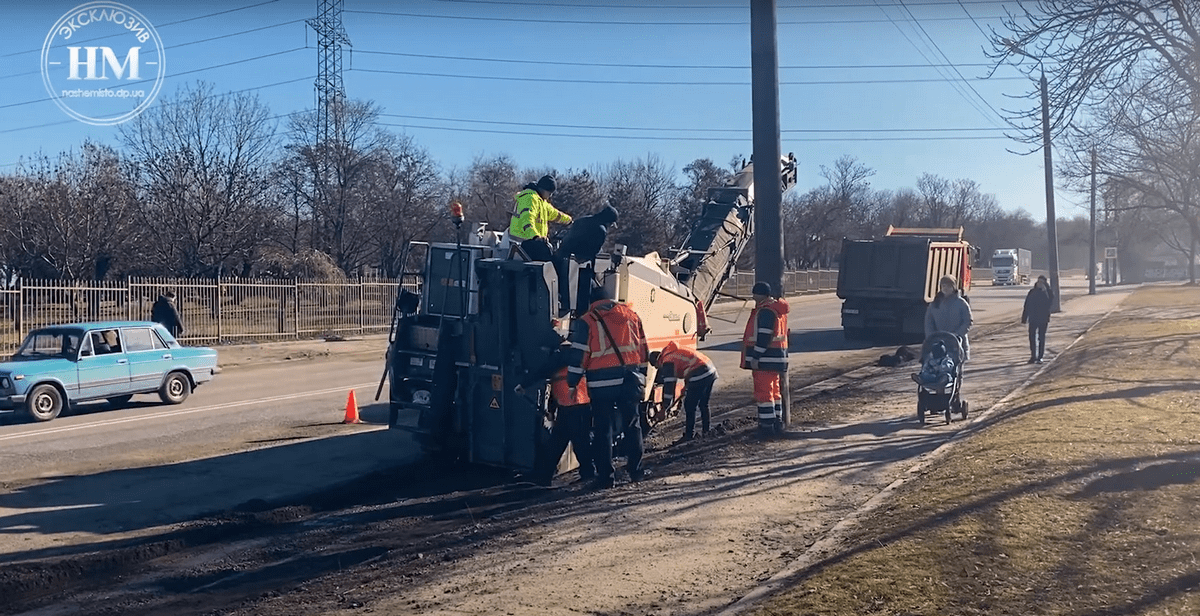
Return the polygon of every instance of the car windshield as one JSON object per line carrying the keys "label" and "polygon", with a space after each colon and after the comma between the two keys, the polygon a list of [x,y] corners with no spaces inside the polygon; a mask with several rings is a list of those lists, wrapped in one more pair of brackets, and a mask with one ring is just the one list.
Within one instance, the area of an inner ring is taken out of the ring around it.
{"label": "car windshield", "polygon": [[16,353],[11,358],[15,360],[60,357],[74,359],[78,352],[82,335],[80,330],[48,329],[31,332]]}

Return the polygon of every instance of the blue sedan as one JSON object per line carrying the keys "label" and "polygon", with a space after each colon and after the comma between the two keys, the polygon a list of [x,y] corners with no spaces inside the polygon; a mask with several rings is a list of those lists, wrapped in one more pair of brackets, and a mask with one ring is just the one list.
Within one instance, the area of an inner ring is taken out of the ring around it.
{"label": "blue sedan", "polygon": [[55,326],[31,331],[9,361],[0,363],[0,409],[23,410],[35,421],[51,421],[72,403],[105,399],[115,406],[127,404],[135,394],[154,393],[166,404],[181,404],[195,387],[214,378],[219,371],[216,349],[181,346],[164,326],[151,322],[99,322]]}

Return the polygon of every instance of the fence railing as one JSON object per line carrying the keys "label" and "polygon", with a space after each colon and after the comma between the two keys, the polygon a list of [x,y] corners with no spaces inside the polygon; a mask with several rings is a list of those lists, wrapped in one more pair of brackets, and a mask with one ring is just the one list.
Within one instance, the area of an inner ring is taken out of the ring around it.
{"label": "fence railing", "polygon": [[387,279],[368,279],[336,283],[301,280],[248,279],[229,278],[211,279],[132,278],[123,281],[17,280],[13,288],[0,289],[1,317],[8,326],[0,328],[0,355],[14,351],[30,330],[50,325],[77,322],[113,320],[149,320],[153,303],[166,290],[174,291],[184,330],[179,340],[186,344],[216,344],[257,340],[283,340],[322,336],[387,332],[390,326],[395,297],[401,287],[418,292],[418,283]]}
{"label": "fence railing", "polygon": [[[801,270],[797,271],[784,272],[783,279],[784,286],[783,295],[796,295],[814,293],[832,292],[836,290],[838,274],[838,270]],[[723,294],[749,298],[755,279],[755,272],[734,272],[720,289]]]}

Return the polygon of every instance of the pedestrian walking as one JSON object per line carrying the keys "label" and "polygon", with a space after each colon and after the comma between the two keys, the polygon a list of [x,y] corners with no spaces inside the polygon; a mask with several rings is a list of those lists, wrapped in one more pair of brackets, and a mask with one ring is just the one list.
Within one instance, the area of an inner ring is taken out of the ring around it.
{"label": "pedestrian walking", "polygon": [[594,461],[598,475],[592,485],[595,490],[613,487],[615,478],[613,455],[614,426],[619,426],[624,434],[623,440],[629,476],[634,481],[641,480],[646,472],[642,469],[643,439],[639,406],[644,398],[649,351],[642,321],[631,308],[614,300],[612,295],[601,286],[592,291],[590,308],[575,323],[571,335],[572,357],[568,367],[567,382],[570,392],[575,392],[585,376],[595,422]]}
{"label": "pedestrian walking", "polygon": [[697,350],[680,346],[672,340],[661,352],[650,353],[650,362],[657,370],[655,382],[663,385],[663,404],[666,409],[673,405],[678,383],[684,381],[684,398],[685,426],[682,441],[692,440],[695,436],[696,413],[699,409],[702,434],[707,435],[710,429],[710,415],[709,402],[718,374],[715,364],[705,355]]}
{"label": "pedestrian walking", "polygon": [[749,317],[743,337],[741,368],[752,370],[753,385],[760,429],[768,429],[778,432],[782,431],[782,409],[781,376],[787,369],[788,343],[788,320],[789,306],[786,300],[775,296],[769,283],[760,280],[751,288],[755,306]]}
{"label": "pedestrian walking", "polygon": [[515,196],[516,210],[512,218],[509,229],[509,237],[521,240],[521,248],[532,261],[552,261],[553,253],[548,237],[549,222],[567,224],[572,222],[572,218],[554,207],[549,200],[556,187],[556,181],[548,175],[542,177],[535,183],[529,183]]}
{"label": "pedestrian walking", "polygon": [[925,312],[924,330],[926,338],[937,332],[950,332],[960,339],[963,349],[963,363],[970,359],[968,333],[972,323],[972,315],[970,305],[959,291],[957,280],[953,275],[946,274],[939,281],[939,292]]}
{"label": "pedestrian walking", "polygon": [[1025,299],[1021,320],[1022,324],[1028,324],[1028,329],[1030,356],[1028,363],[1043,363],[1046,337],[1051,311],[1053,293],[1049,286],[1046,276],[1040,275]]}
{"label": "pedestrian walking", "polygon": [[152,307],[151,314],[151,320],[163,325],[171,334],[174,337],[178,338],[184,330],[183,323],[176,305],[176,296],[174,292],[168,290],[161,295],[155,302]]}
{"label": "pedestrian walking", "polygon": [[543,366],[529,374],[514,390],[522,396],[526,389],[549,379],[551,400],[554,405],[554,419],[548,444],[538,452],[533,475],[534,482],[548,487],[552,482],[557,470],[559,461],[569,442],[578,461],[580,479],[586,481],[594,480],[596,472],[592,459],[593,447],[591,441],[592,415],[586,377],[580,379],[572,390],[567,383],[571,344],[566,341],[551,354]]}

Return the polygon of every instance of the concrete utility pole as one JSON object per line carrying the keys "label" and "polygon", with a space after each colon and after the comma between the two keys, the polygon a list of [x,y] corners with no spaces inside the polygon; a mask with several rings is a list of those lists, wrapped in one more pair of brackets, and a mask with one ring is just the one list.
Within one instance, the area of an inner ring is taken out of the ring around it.
{"label": "concrete utility pole", "polygon": [[[781,145],[780,141],[779,90],[775,0],[751,0],[751,40],[753,141],[754,213],[756,244],[755,279],[770,284],[775,293],[783,296],[783,269],[782,188],[780,176]],[[782,376],[781,388],[783,396],[783,426],[790,423],[790,400],[788,379],[786,370]]]}
{"label": "concrete utility pole", "polygon": [[1095,146],[1091,148],[1091,180],[1090,203],[1090,232],[1089,255],[1088,269],[1089,291],[1089,295],[1096,295],[1096,274],[1095,270],[1096,258],[1096,202],[1097,180],[1096,176],[1097,162],[1097,156]]}
{"label": "concrete utility pole", "polygon": [[1043,67],[1041,73],[1040,83],[1041,91],[1043,144],[1045,173],[1045,184],[1046,200],[1049,268],[1051,289],[1053,294],[1051,305],[1051,312],[1056,313],[1061,312],[1058,252],[1056,232],[1056,221],[1049,116],[1048,86]]}

